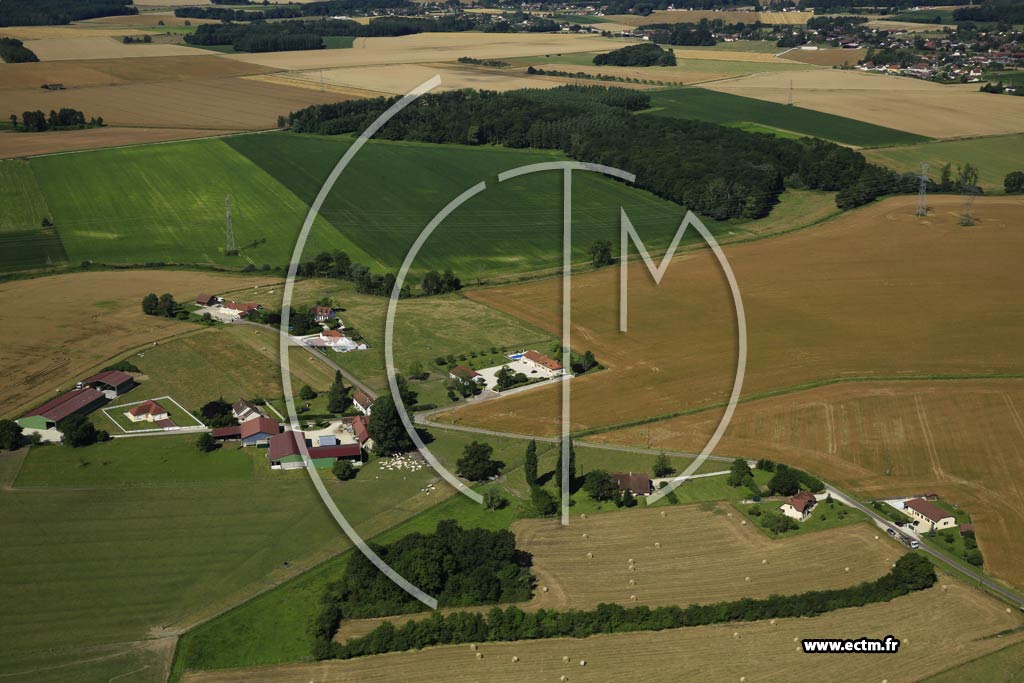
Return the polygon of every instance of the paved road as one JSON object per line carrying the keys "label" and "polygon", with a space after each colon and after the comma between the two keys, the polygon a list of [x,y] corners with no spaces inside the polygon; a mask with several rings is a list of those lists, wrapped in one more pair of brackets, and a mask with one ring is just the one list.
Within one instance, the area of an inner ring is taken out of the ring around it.
{"label": "paved road", "polygon": [[[920,546],[920,550],[930,555],[933,559],[970,579],[994,593],[1024,608],[1024,595],[1006,587],[989,578],[980,572],[963,566],[954,562],[943,553],[922,542]],[[897,534],[905,532],[870,507],[863,504],[831,485],[826,484],[826,490],[836,499],[843,503],[859,510],[867,515],[883,530],[893,529]]]}

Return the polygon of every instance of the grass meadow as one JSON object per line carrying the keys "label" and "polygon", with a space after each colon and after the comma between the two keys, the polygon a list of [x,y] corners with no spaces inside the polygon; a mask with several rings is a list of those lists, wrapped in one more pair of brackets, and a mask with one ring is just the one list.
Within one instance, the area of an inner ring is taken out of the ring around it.
{"label": "grass meadow", "polygon": [[932,142],[915,145],[869,150],[864,153],[869,160],[892,168],[898,171],[920,173],[920,162],[929,163],[929,176],[938,181],[943,164],[951,163],[954,178],[958,164],[973,163],[979,170],[979,185],[987,192],[1003,192],[1005,175],[1011,172],[1024,170],[1024,134]]}
{"label": "grass meadow", "polygon": [[818,137],[850,145],[865,147],[917,143],[929,139],[922,136],[821,112],[699,88],[673,88],[652,93],[652,109],[649,114],[678,118],[694,118],[722,124],[752,123],[810,136]]}
{"label": "grass meadow", "polygon": [[28,162],[21,160],[0,160],[0,235],[0,272],[61,263],[67,260],[60,238],[52,227],[42,227],[42,221],[50,215],[46,201],[39,187],[32,168]]}

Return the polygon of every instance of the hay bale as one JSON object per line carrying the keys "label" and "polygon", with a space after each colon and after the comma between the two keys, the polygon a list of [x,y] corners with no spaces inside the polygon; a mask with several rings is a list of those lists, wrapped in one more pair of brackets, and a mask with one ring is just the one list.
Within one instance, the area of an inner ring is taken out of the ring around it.
{"label": "hay bale", "polygon": [[547,593],[549,590],[550,589],[546,586],[543,586],[542,588],[542,592]]}
{"label": "hay bale", "polygon": [[635,586],[636,584],[636,583],[635,579],[629,579],[629,580],[628,584],[631,586]]}
{"label": "hay bale", "polygon": [[740,683],[746,683],[746,679],[747,680],[745,676],[741,676],[740,679]]}
{"label": "hay bale", "polygon": [[741,520],[741,525],[745,526],[747,523],[744,519],[742,522]]}
{"label": "hay bale", "polygon": [[632,565],[630,565],[629,570],[630,572],[634,572],[636,571],[636,567]]}
{"label": "hay bale", "polygon": [[635,595],[630,595],[630,599],[631,601],[635,601],[637,600],[637,596],[634,594]]}
{"label": "hay bale", "polygon": [[733,638],[735,639],[739,639],[740,637],[740,636],[739,632],[734,632],[733,634]]}
{"label": "hay bale", "polygon": [[570,658],[568,655],[564,655],[562,659],[563,663],[568,663],[570,662]]}
{"label": "hay bale", "polygon": [[874,540],[879,540],[880,538],[880,536],[879,535],[875,535],[874,538]]}
{"label": "hay bale", "polygon": [[661,511],[660,515],[662,516],[660,517],[666,517],[667,515],[666,511]]}
{"label": "hay bale", "polygon": [[566,675],[562,675],[559,680],[563,683],[567,682],[569,680],[567,676]]}
{"label": "hay bale", "polygon": [[655,542],[654,545],[655,548],[659,548],[661,547],[660,542]]}
{"label": "hay bale", "polygon": [[747,583],[751,582],[751,577],[747,576],[746,578],[745,576],[745,582]]}
{"label": "hay bale", "polygon": [[762,565],[766,565],[768,564],[768,560],[763,558],[761,563]]}
{"label": "hay bale", "polygon": [[582,535],[582,538],[586,539],[589,538],[588,534],[584,532]]}
{"label": "hay bale", "polygon": [[470,650],[472,651],[476,651],[478,649],[478,645],[476,644],[471,644],[470,646]]}
{"label": "hay bale", "polygon": [[776,625],[776,621],[775,619],[771,619],[769,624],[773,626]]}
{"label": "hay bale", "polygon": [[727,517],[730,518],[733,516],[731,512],[729,512],[728,514],[727,512]]}
{"label": "hay bale", "polygon": [[850,570],[850,568],[848,566],[844,568],[844,572],[848,573]]}
{"label": "hay bale", "polygon": [[635,562],[633,558],[629,558],[628,561],[628,563],[632,565]]}
{"label": "hay bale", "polygon": [[584,666],[586,666],[586,660],[582,660],[582,658],[579,663],[581,667]]}
{"label": "hay bale", "polygon": [[519,657],[514,655],[511,657],[513,663],[519,662]]}
{"label": "hay bale", "polygon": [[943,592],[947,592],[948,590],[948,586],[944,584],[944,585],[941,586],[941,588]]}
{"label": "hay bale", "polygon": [[799,638],[798,637],[794,637],[793,640],[794,643],[798,643],[799,642]]}
{"label": "hay bale", "polygon": [[482,652],[477,652],[476,654],[476,658],[479,660],[483,658],[483,656]]}
{"label": "hay bale", "polygon": [[586,555],[588,559],[592,559],[593,557],[593,553],[591,552],[587,552],[587,555]]}
{"label": "hay bale", "polygon": [[581,519],[587,519],[587,515],[584,513],[583,513],[580,515]]}

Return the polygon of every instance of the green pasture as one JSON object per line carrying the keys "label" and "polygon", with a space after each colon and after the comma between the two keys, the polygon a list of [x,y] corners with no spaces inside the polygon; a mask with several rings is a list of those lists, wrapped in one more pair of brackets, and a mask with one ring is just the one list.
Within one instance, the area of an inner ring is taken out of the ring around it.
{"label": "green pasture", "polygon": [[[955,23],[952,9],[920,9],[901,12],[880,18],[881,20],[929,24],[950,24]],[[940,18],[938,22],[934,21],[936,17]]]}
{"label": "green pasture", "polygon": [[978,658],[925,679],[922,683],[1015,683],[1024,679],[1024,643],[1019,642],[1005,648]]}
{"label": "green pasture", "polygon": [[67,258],[58,233],[51,227],[42,227],[42,221],[50,215],[45,198],[41,191],[30,163],[23,160],[0,160],[0,272],[30,268],[66,262]]}
{"label": "green pasture", "polygon": [[926,141],[925,137],[826,113],[699,88],[688,87],[668,89],[652,93],[652,108],[649,115],[697,119],[723,124],[752,123],[810,136],[831,140],[845,144],[866,147],[916,143]]}
{"label": "green pasture", "polygon": [[920,162],[929,163],[929,176],[938,181],[942,165],[951,163],[954,178],[957,164],[973,163],[979,170],[979,184],[987,191],[1003,191],[1005,175],[1013,171],[1024,170],[1024,134],[930,142],[918,145],[871,150],[864,152],[869,160],[892,168],[898,171],[920,173]]}
{"label": "green pasture", "polygon": [[[36,158],[30,163],[72,263],[84,260],[112,263],[170,262],[243,266],[286,263],[306,213],[306,205],[273,178],[221,141],[217,139],[104,150]],[[225,198],[230,194],[233,228],[241,256],[225,256]],[[337,233],[320,229],[310,243],[324,248],[346,246]]]}

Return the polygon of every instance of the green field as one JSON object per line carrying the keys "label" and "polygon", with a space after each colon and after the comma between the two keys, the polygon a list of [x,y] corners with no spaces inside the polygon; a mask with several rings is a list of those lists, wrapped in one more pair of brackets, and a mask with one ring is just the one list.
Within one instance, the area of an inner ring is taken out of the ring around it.
{"label": "green field", "polygon": [[983,74],[983,78],[988,81],[994,83],[1002,81],[1004,85],[1017,87],[1024,86],[1024,70],[998,71],[988,71]]}
{"label": "green field", "polygon": [[[30,163],[56,223],[70,260],[121,263],[167,262],[238,265],[286,262],[306,213],[306,205],[275,180],[218,139],[116,149],[37,158]],[[243,256],[224,256],[225,196],[231,195],[233,229]],[[336,233],[321,228],[311,242],[313,247],[345,246]]]}
{"label": "green field", "polygon": [[[906,11],[891,15],[881,18],[885,21],[894,21],[918,23],[933,24],[950,24],[955,23],[953,17],[953,10],[947,9],[919,9],[915,10]],[[934,21],[936,17],[940,18],[938,22]]]}
{"label": "green field", "polygon": [[954,178],[957,164],[972,163],[978,167],[980,185],[987,191],[1003,191],[1005,175],[1013,171],[1024,170],[1024,134],[932,142],[906,147],[896,147],[866,151],[865,155],[872,161],[888,166],[898,171],[920,173],[920,165],[922,161],[929,163],[929,176],[938,181],[941,168],[945,163],[952,163]]}
{"label": "green field", "polygon": [[[417,270],[450,267],[464,279],[499,272],[525,271],[558,266],[561,262],[561,175],[551,171],[496,184],[496,173],[523,165],[565,159],[554,152],[497,148],[378,141],[369,143],[350,165],[321,210],[322,215],[360,251],[372,255],[371,267],[397,269],[413,242],[434,215],[459,194],[483,180],[489,188],[466,203],[440,226],[424,247],[416,261]],[[625,206],[641,234],[655,245],[667,245],[684,213],[678,206],[612,180],[577,172],[573,186],[573,222],[575,259],[585,260],[587,247],[597,238],[617,239],[619,225],[619,206]],[[286,134],[234,137],[227,142],[305,201],[311,202],[328,174],[349,144],[352,138]]]}
{"label": "green field", "polygon": [[354,36],[326,36],[322,38],[327,49],[335,49],[352,48],[354,41]]}
{"label": "green field", "polygon": [[21,160],[0,160],[0,272],[61,263],[67,260],[62,243],[55,229],[50,227],[41,227],[42,220],[49,216],[49,210],[29,162]]}
{"label": "green field", "polygon": [[679,118],[692,118],[724,124],[745,123],[759,124],[809,136],[814,136],[846,144],[865,147],[916,143],[926,141],[925,137],[825,113],[699,88],[674,88],[652,93],[652,110],[649,114]]}
{"label": "green field", "polygon": [[1018,683],[1024,680],[1024,643],[1018,643],[925,679],[921,683]]}
{"label": "green field", "polygon": [[[322,506],[304,471],[272,472],[266,465],[264,449],[228,447],[203,455],[193,448],[194,434],[117,440],[81,449],[52,446],[35,448],[22,463],[19,456],[0,456],[0,483],[14,486],[0,495],[0,535],[5,541],[0,566],[6,580],[0,590],[0,633],[6,654],[0,660],[0,676],[23,676],[54,663],[54,650],[67,665],[56,680],[93,680],[91,670],[111,671],[102,680],[134,671],[136,642],[162,634],[161,627],[185,629],[346,549],[349,545]],[[340,483],[327,476],[328,490],[361,534],[375,536],[437,503],[448,491],[426,495],[421,489],[434,478],[431,470],[388,472],[372,461],[350,482]],[[122,666],[99,667],[91,661],[98,651],[122,651]],[[161,681],[160,671],[135,672],[131,680]]]}

